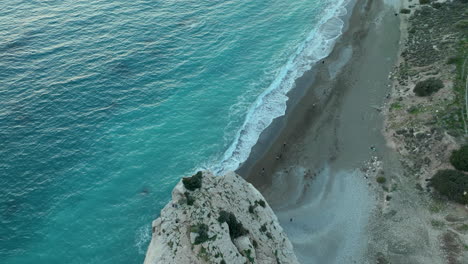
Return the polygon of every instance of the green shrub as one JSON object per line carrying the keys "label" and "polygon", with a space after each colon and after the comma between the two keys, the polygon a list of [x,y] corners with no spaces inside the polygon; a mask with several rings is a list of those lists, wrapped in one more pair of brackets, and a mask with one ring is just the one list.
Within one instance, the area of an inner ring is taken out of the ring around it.
{"label": "green shrub", "polygon": [[198,224],[198,225],[192,228],[192,232],[198,233],[198,235],[195,239],[194,244],[199,244],[204,243],[204,242],[209,240],[208,233],[209,229],[207,225],[202,223],[203,224]]}
{"label": "green shrub", "polygon": [[202,184],[202,172],[200,171],[191,177],[186,177],[182,179],[182,182],[184,186],[187,190],[193,191],[198,188],[201,188]]}
{"label": "green shrub", "polygon": [[430,2],[430,0],[419,0],[419,2],[421,5],[424,4],[429,4]]}
{"label": "green shrub", "polygon": [[438,9],[440,9],[442,7],[442,3],[435,2],[431,4],[433,8]]}
{"label": "green shrub", "polygon": [[468,145],[464,145],[466,146],[463,146],[459,149],[452,152],[450,159],[450,162],[456,169],[464,171],[468,171]]}
{"label": "green shrub", "polygon": [[468,19],[463,19],[465,20],[461,20],[456,23],[455,22],[455,26],[461,29],[468,29]]}
{"label": "green shrub", "polygon": [[431,225],[435,228],[442,228],[445,224],[444,222],[437,220],[433,219],[432,221],[431,219]]}
{"label": "green shrub", "polygon": [[441,80],[433,78],[429,78],[429,79],[417,83],[413,91],[414,91],[417,96],[427,96],[431,95],[444,87],[443,83]]}
{"label": "green shrub", "polygon": [[251,249],[248,249],[244,250],[244,256],[248,259],[250,263],[254,263],[254,259],[251,255],[252,253]]}
{"label": "green shrub", "polygon": [[254,248],[258,248],[258,244],[256,240],[254,240],[253,239],[252,244],[254,247]]}
{"label": "green shrub", "polygon": [[382,176],[380,176],[376,178],[377,183],[382,184],[386,182],[386,178]]}
{"label": "green shrub", "polygon": [[411,12],[411,10],[410,9],[402,8],[400,11],[400,13],[405,14],[410,14]]}
{"label": "green shrub", "polygon": [[255,206],[254,205],[250,205],[248,211],[250,212],[248,213],[254,214],[254,213]]}
{"label": "green shrub", "polygon": [[186,198],[187,202],[187,205],[191,205],[189,206],[193,205],[193,204],[195,200],[188,192],[185,192],[184,194]]}
{"label": "green shrub", "polygon": [[464,194],[468,191],[468,175],[456,170],[439,170],[433,177],[430,181],[429,185],[435,189],[438,193],[446,197],[450,200],[463,204],[468,204],[468,194]]}
{"label": "green shrub", "polygon": [[264,209],[266,206],[266,204],[264,200],[257,200],[259,201],[255,201],[255,203],[263,207]]}
{"label": "green shrub", "polygon": [[392,103],[390,107],[390,109],[401,109],[402,107],[402,105],[398,102],[394,102],[396,103]]}
{"label": "green shrub", "polygon": [[447,60],[447,64],[456,64],[460,62],[461,60],[461,58],[456,56],[452,56],[454,57],[449,57]]}
{"label": "green shrub", "polygon": [[229,231],[231,239],[234,239],[247,234],[249,232],[243,227],[242,223],[238,222],[234,214],[223,210],[224,211],[220,211],[220,215],[218,218],[218,222],[222,223],[226,222],[229,228]]}

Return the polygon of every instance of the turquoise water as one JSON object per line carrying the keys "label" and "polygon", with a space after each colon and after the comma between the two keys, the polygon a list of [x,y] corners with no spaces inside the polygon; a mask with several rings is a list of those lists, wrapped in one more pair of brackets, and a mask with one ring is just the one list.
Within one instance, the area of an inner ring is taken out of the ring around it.
{"label": "turquoise water", "polygon": [[209,168],[219,172],[234,169],[247,157],[260,132],[276,117],[285,113],[286,92],[293,88],[293,81],[315,62],[327,54],[343,23],[333,17],[342,13],[341,0],[265,1],[172,1],[138,0],[128,1],[40,0],[9,0],[0,4],[0,151],[0,263],[141,263],[151,235],[151,222],[170,198],[171,189],[181,177],[201,168]]}

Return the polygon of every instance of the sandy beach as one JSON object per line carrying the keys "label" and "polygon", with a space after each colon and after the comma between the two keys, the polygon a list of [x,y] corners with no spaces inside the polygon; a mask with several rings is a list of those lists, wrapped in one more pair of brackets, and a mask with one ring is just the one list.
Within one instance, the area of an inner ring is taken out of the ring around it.
{"label": "sandy beach", "polygon": [[[398,19],[392,6],[379,1],[357,1],[349,18],[346,30],[328,58],[296,82],[298,89],[305,89],[305,93],[294,107],[290,107],[285,117],[273,126],[284,128],[270,147],[257,146],[253,153],[259,153],[263,147],[266,151],[250,168],[244,167],[240,171],[248,174],[247,179],[260,189],[273,207],[292,242],[299,259],[303,263],[363,263],[366,246],[366,228],[372,210],[377,200],[374,193],[368,189],[368,180],[360,169],[373,157],[384,158],[387,152],[383,136],[379,133],[383,120],[378,110],[389,91],[388,75],[394,64],[397,56],[399,37]],[[268,131],[263,135],[265,141],[272,138]]]}
{"label": "sandy beach", "polygon": [[[441,233],[433,232],[430,226],[431,216],[426,207],[427,198],[418,196],[413,183],[403,176],[407,172],[401,162],[401,154],[396,150],[388,131],[383,129],[388,122],[388,109],[398,83],[391,77],[395,68],[402,61],[400,55],[404,49],[407,36],[408,17],[400,13],[400,8],[419,6],[406,1],[377,1],[359,0],[349,6],[349,17],[343,18],[347,23],[344,33],[329,56],[296,82],[296,88],[289,95],[291,99],[285,116],[277,119],[262,135],[249,158],[238,171],[242,175],[262,192],[274,209],[293,245],[299,260],[303,263],[446,263],[438,238]],[[376,182],[376,176],[384,176],[390,180],[383,187]]]}

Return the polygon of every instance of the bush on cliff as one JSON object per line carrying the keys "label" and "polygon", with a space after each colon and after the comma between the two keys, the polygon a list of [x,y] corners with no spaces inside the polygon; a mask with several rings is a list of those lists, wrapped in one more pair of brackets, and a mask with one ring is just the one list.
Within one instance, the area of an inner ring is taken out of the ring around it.
{"label": "bush on cliff", "polygon": [[430,0],[419,0],[419,2],[421,5],[425,4],[429,4],[430,2]]}
{"label": "bush on cliff", "polygon": [[464,145],[466,146],[463,146],[459,149],[452,152],[450,159],[450,162],[456,169],[464,171],[468,171],[468,145]]}
{"label": "bush on cliff", "polygon": [[427,96],[431,95],[444,87],[443,83],[441,80],[433,78],[429,78],[429,79],[417,83],[413,91],[414,91],[417,96]]}
{"label": "bush on cliff", "polygon": [[184,186],[187,190],[193,191],[198,188],[201,188],[202,182],[202,172],[200,171],[191,177],[186,177],[182,179],[182,182]]}
{"label": "bush on cliff", "polygon": [[229,228],[229,231],[231,239],[235,239],[239,237],[247,234],[249,232],[243,227],[242,223],[238,222],[234,214],[223,210],[224,211],[220,211],[220,215],[218,218],[218,222],[221,223],[226,222]]}
{"label": "bush on cliff", "polygon": [[184,194],[186,198],[187,204],[188,205],[190,206],[194,204],[195,200],[188,192],[185,192]]}
{"label": "bush on cliff", "polygon": [[210,239],[208,235],[209,227],[205,224],[201,223],[203,224],[199,224],[196,226],[192,227],[192,229],[191,231],[198,234],[198,235],[195,239],[194,244],[199,244],[204,243],[204,242],[209,240]]}
{"label": "bush on cliff", "polygon": [[266,204],[264,200],[257,200],[256,202],[255,200],[255,205],[259,205],[264,208],[266,207]]}
{"label": "bush on cliff", "polygon": [[446,197],[450,200],[463,204],[468,204],[468,176],[462,172],[454,170],[439,170],[433,177],[430,181],[429,186],[433,187],[438,193]]}

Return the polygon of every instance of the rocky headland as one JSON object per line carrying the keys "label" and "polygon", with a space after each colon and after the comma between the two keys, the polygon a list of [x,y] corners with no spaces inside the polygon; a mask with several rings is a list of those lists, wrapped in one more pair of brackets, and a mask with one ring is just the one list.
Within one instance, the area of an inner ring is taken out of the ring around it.
{"label": "rocky headland", "polygon": [[241,264],[248,263],[298,263],[291,244],[280,225],[277,218],[263,196],[250,184],[234,173],[228,173],[223,176],[215,176],[208,172],[199,172],[192,177],[184,178],[177,184],[172,193],[172,199],[161,212],[161,216],[152,223],[152,239],[146,254],[145,264],[162,263],[215,263],[226,264],[237,263]]}

